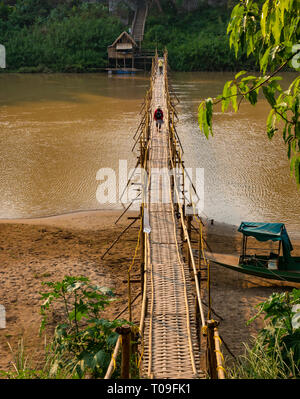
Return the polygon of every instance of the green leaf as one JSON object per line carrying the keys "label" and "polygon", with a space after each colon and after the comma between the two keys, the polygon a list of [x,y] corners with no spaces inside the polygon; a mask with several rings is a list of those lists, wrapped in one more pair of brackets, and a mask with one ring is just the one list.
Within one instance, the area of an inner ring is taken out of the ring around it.
{"label": "green leaf", "polygon": [[103,350],[99,350],[93,357],[94,364],[99,366],[101,367],[105,367],[107,363],[108,358],[109,360],[109,355]]}
{"label": "green leaf", "polygon": [[212,116],[213,106],[213,102],[212,98],[208,98],[207,100],[206,98],[206,114],[207,124],[211,129],[212,125]]}
{"label": "green leaf", "polygon": [[271,138],[275,135],[274,134],[278,129],[275,128],[276,116],[274,114],[274,109],[272,109],[269,114],[267,120],[267,134],[269,139],[273,139]]}
{"label": "green leaf", "polygon": [[257,92],[253,90],[254,91],[251,91],[245,96],[249,101],[251,104],[251,105],[255,105],[257,102]]}
{"label": "green leaf", "polygon": [[280,15],[280,9],[279,7],[275,7],[275,19],[272,20],[275,21],[271,24],[269,25],[272,26],[272,32],[275,42],[275,44],[278,44],[280,41],[280,39],[282,27]]}
{"label": "green leaf", "polygon": [[266,24],[268,13],[269,4],[269,0],[267,0],[264,4],[262,8],[261,21],[261,29],[263,37],[267,36],[266,35]]}
{"label": "green leaf", "polygon": [[257,78],[258,77],[254,76],[251,75],[246,77],[240,80],[243,82],[248,82],[252,80],[256,80]]}
{"label": "green leaf", "polygon": [[236,85],[233,85],[231,91],[231,93],[233,97],[231,97],[232,105],[235,112],[237,112],[238,108],[237,101],[237,96],[238,90]]}
{"label": "green leaf", "polygon": [[271,49],[271,47],[268,47],[265,52],[263,56],[261,57],[260,62],[260,68],[263,72],[263,74],[266,70],[268,65],[268,60]]}
{"label": "green leaf", "polygon": [[247,73],[247,71],[242,71],[238,72],[235,76],[235,79],[237,79],[241,76]]}
{"label": "green leaf", "polygon": [[115,332],[112,332],[107,338],[107,345],[111,347],[113,347],[116,343],[119,336],[119,334]]}
{"label": "green leaf", "polygon": [[81,354],[82,358],[84,361],[84,368],[81,370],[84,371],[85,367],[90,368],[93,370],[95,367],[97,363],[97,362],[94,355],[91,353],[85,351]]}
{"label": "green leaf", "polygon": [[227,81],[224,86],[222,95],[224,100],[222,102],[222,112],[225,112],[227,109],[230,102],[230,98],[229,97],[231,94],[231,90],[230,86],[232,82],[233,81]]}
{"label": "green leaf", "polygon": [[276,102],[273,91],[269,86],[263,86],[263,92],[265,97],[271,106],[274,107],[276,103]]}
{"label": "green leaf", "polygon": [[[206,135],[204,131],[204,123],[206,123],[206,118],[204,117],[205,111],[205,101],[202,101],[199,106],[198,109],[198,122],[200,130],[203,130],[203,133]],[[209,137],[207,136],[206,136],[207,138]]]}

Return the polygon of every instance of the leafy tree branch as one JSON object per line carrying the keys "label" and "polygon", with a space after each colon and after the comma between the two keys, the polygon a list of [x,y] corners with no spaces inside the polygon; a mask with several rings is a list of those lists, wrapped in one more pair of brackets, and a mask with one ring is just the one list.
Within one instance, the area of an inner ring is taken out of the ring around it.
{"label": "leafy tree branch", "polygon": [[[259,2],[251,0],[241,0],[233,9],[227,30],[230,35],[230,46],[234,48],[236,57],[240,51],[247,49],[247,56],[254,55],[259,65],[260,72],[265,75],[257,77],[252,75],[244,76],[247,72],[242,70],[236,74],[233,80],[225,82],[223,93],[214,99],[208,98],[201,102],[198,109],[198,122],[201,130],[207,138],[213,134],[212,126],[213,110],[214,105],[221,103],[222,113],[231,105],[236,113],[241,103],[245,98],[251,105],[256,105],[260,88],[272,109],[267,118],[267,134],[270,140],[279,129],[279,124],[283,123],[282,134],[284,142],[287,147],[287,155],[290,161],[291,175],[295,176],[296,182],[300,186],[300,128],[299,115],[300,93],[299,89],[300,77],[296,77],[287,90],[283,90],[278,81],[282,79],[278,74],[287,66],[296,71],[300,71],[300,52],[299,35],[300,7],[299,2],[292,0],[280,0]],[[266,69],[271,72],[265,77]]]}

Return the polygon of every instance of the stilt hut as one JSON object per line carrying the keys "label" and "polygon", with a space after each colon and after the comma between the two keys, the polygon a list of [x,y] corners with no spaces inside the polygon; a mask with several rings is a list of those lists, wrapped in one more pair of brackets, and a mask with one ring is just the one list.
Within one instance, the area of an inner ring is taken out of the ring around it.
{"label": "stilt hut", "polygon": [[125,31],[114,41],[112,45],[108,46],[108,54],[109,64],[110,68],[115,68],[115,70],[124,70],[129,69],[134,70],[134,58],[135,51],[138,47],[137,43],[134,40],[130,34]]}

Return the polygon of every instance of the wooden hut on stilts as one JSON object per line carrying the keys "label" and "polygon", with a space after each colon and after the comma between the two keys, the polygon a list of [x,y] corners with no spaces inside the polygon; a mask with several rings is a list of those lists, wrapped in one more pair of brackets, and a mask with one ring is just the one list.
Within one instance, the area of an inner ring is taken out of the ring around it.
{"label": "wooden hut on stilts", "polygon": [[128,73],[136,71],[135,66],[135,52],[138,47],[137,43],[134,40],[130,34],[125,31],[120,34],[120,35],[113,43],[112,45],[108,46],[108,55],[109,63],[110,67],[109,68],[112,72],[121,73]]}

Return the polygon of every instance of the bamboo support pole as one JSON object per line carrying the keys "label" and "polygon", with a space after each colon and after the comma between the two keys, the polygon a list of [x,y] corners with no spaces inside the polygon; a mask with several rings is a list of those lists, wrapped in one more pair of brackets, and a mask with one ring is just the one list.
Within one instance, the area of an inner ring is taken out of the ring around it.
{"label": "bamboo support pole", "polygon": [[140,163],[140,159],[139,158],[135,166],[135,167],[132,172],[130,178],[129,178],[125,187],[123,190],[122,195],[121,193],[120,200],[121,200],[127,188],[128,187],[135,172],[135,171]]}
{"label": "bamboo support pole", "polygon": [[[126,309],[127,311],[129,307],[128,304],[127,304],[125,308],[114,318],[114,320],[118,319],[125,311],[126,313]],[[134,303],[141,294],[142,293],[138,293],[131,302],[131,305],[135,304]],[[123,280],[124,283],[128,281],[129,280]],[[130,281],[133,282],[135,281]]]}
{"label": "bamboo support pole", "polygon": [[195,313],[196,327],[197,335],[199,342],[199,346],[201,349],[201,326],[200,313],[199,304],[196,296],[195,298]]}
{"label": "bamboo support pole", "polygon": [[[198,243],[198,272],[200,275],[200,279],[201,277],[201,261],[202,247],[201,232],[199,227]],[[200,222],[201,224],[201,221]]]}
{"label": "bamboo support pole", "polygon": [[148,235],[146,235],[145,244],[145,251],[144,270],[144,285],[143,294],[142,307],[140,323],[139,329],[142,334],[143,332],[144,326],[144,322],[147,309],[147,298],[146,294],[147,276],[148,260],[148,256],[149,240]]}
{"label": "bamboo support pole", "polygon": [[[189,215],[187,217],[187,232],[189,236],[190,238],[191,236],[191,225],[192,217],[193,216]],[[189,248],[187,248],[188,261],[188,265],[191,270],[191,254],[189,250]]]}
{"label": "bamboo support pole", "polygon": [[131,327],[127,325],[123,325],[125,326],[117,327],[115,331],[121,335],[122,350],[121,371],[121,378],[124,379],[129,379],[130,375],[130,368],[131,346]]}
{"label": "bamboo support pole", "polygon": [[101,257],[101,259],[104,259],[105,256],[113,247],[125,233],[136,221],[138,219],[134,219],[122,232],[118,237],[105,252]]}
{"label": "bamboo support pole", "polygon": [[110,379],[114,371],[116,358],[120,349],[121,343],[121,336],[119,336],[113,353],[109,366],[105,375],[104,379]]}
{"label": "bamboo support pole", "polygon": [[142,220],[142,226],[140,248],[140,254],[141,258],[140,269],[141,289],[141,291],[143,295],[144,285],[144,267],[145,249],[145,242],[144,223],[144,212],[143,207],[144,209],[144,204],[141,205],[140,216]]}
{"label": "bamboo support pole", "polygon": [[131,202],[130,203],[123,212],[118,218],[115,222],[116,225],[119,221],[129,209],[133,204],[134,201],[139,197],[141,193],[139,193],[137,197]]}
{"label": "bamboo support pole", "polygon": [[220,347],[221,347],[221,340],[218,332],[218,328],[216,326],[214,329],[214,335],[215,349],[217,365],[217,371],[218,379],[225,379],[225,370],[223,366],[223,355],[222,355]]}
{"label": "bamboo support pole", "polygon": [[217,361],[215,353],[215,345],[214,334],[214,330],[217,324],[218,323],[214,320],[208,320],[207,323],[207,361],[208,371],[211,379],[216,379],[218,378],[217,367]]}

